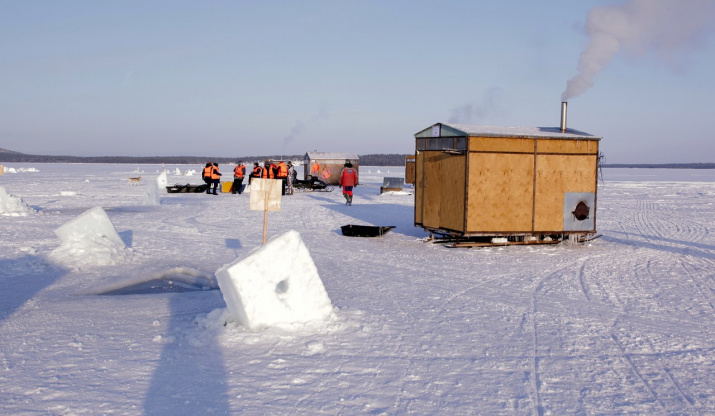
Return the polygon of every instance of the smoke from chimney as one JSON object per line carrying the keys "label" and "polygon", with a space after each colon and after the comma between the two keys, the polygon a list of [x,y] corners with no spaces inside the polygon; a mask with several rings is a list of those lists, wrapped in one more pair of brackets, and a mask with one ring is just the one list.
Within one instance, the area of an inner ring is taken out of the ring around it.
{"label": "smoke from chimney", "polygon": [[283,138],[283,145],[284,147],[294,141],[302,134],[304,130],[310,126],[314,126],[319,124],[323,121],[328,119],[329,117],[328,113],[325,108],[321,108],[319,112],[306,121],[300,120],[295,121],[293,125],[290,130],[289,134]]}
{"label": "smoke from chimney", "polygon": [[587,46],[580,56],[577,75],[568,81],[566,89],[562,95],[562,101],[566,101],[581,94],[593,86],[595,76],[608,65],[614,56],[621,51],[634,56],[656,53],[666,61],[673,58],[675,54],[684,49],[696,46],[704,40],[704,35],[713,28],[715,20],[715,0],[627,0],[623,5],[595,7],[588,12],[585,30],[590,39]]}
{"label": "smoke from chimney", "polygon": [[490,116],[495,115],[501,115],[500,102],[504,91],[499,87],[490,87],[485,93],[480,102],[465,104],[452,109],[448,122],[450,123],[469,124],[475,122],[480,122]]}

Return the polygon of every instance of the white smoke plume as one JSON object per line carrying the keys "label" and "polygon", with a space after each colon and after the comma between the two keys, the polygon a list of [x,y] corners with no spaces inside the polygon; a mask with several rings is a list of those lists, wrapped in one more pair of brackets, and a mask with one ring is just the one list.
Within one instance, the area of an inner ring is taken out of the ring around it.
{"label": "white smoke plume", "polygon": [[283,143],[284,147],[290,143],[296,140],[303,132],[307,127],[311,126],[316,125],[329,118],[328,112],[323,107],[319,112],[311,117],[308,121],[298,120],[296,121],[291,128],[289,134],[283,138]]}
{"label": "white smoke plume", "polygon": [[480,121],[491,115],[497,115],[501,113],[499,104],[502,94],[502,90],[498,87],[491,87],[486,92],[479,103],[471,103],[460,106],[453,109],[448,120],[449,123],[465,124],[469,124],[476,121]]}
{"label": "white smoke plume", "polygon": [[585,28],[586,33],[590,38],[587,47],[580,55],[577,75],[568,81],[566,89],[562,95],[562,101],[578,96],[593,86],[595,76],[608,65],[614,56],[620,52],[635,56],[639,56],[654,53],[666,61],[673,58],[677,53],[696,47],[703,42],[707,33],[712,30],[715,22],[715,0],[628,0],[621,5],[594,7],[589,11]]}

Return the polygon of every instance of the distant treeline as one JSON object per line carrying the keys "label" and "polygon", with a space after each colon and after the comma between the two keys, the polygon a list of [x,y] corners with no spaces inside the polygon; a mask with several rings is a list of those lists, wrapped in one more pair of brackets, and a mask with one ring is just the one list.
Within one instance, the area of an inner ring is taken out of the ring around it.
{"label": "distant treeline", "polygon": [[[303,161],[305,154],[295,155],[234,156],[230,157],[196,156],[149,156],[145,157],[123,156],[105,156],[93,157],[38,155],[31,155],[0,149],[0,163],[105,163],[128,164],[192,164],[203,165],[207,162],[213,162],[221,164],[233,164],[239,161],[247,162],[262,161],[267,159]],[[667,164],[603,164],[602,168],[654,168],[677,169],[715,169],[715,163],[669,163]],[[406,154],[368,154],[359,156],[361,166],[404,166]]]}
{"label": "distant treeline", "polygon": [[[94,157],[39,155],[31,155],[0,149],[0,163],[105,163],[128,164],[191,164],[204,165],[208,162],[223,164],[234,164],[238,161],[250,162],[261,161],[268,159],[302,161],[305,155],[277,155],[221,157],[205,156],[155,156],[145,157],[123,156],[102,156]],[[359,155],[360,165],[369,166],[404,166],[406,154],[369,154],[367,155]]]}

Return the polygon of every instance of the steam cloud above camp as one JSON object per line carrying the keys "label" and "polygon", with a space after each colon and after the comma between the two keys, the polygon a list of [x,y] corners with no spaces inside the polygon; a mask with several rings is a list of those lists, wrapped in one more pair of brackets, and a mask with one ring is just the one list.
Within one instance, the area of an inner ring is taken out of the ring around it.
{"label": "steam cloud above camp", "polygon": [[562,95],[562,101],[578,96],[593,86],[595,76],[607,66],[616,54],[622,51],[632,56],[640,56],[652,53],[667,61],[673,59],[676,53],[695,47],[702,43],[706,34],[713,29],[715,14],[715,0],[630,0],[621,5],[596,7],[589,11],[585,28],[589,41],[585,49],[580,55],[577,75],[568,81],[566,89]]}

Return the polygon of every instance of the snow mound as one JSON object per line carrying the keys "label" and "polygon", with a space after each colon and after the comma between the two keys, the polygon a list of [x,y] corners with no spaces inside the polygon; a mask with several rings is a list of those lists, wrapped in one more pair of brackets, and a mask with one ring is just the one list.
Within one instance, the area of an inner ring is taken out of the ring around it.
{"label": "snow mound", "polygon": [[215,273],[230,315],[238,324],[248,329],[259,329],[277,325],[303,324],[318,321],[328,321],[334,318],[333,308],[311,256],[297,231],[289,231],[271,240],[246,258],[224,266]]}
{"label": "snow mound", "polygon": [[61,239],[61,245],[50,254],[51,259],[59,263],[76,268],[100,265],[114,265],[127,258],[128,250],[105,211],[100,207],[94,207],[56,229],[55,234]]}
{"label": "snow mound", "polygon": [[18,197],[13,196],[7,193],[4,187],[0,187],[0,215],[9,216],[24,216],[35,212],[35,210],[26,205],[22,200]]}
{"label": "snow mound", "polygon": [[18,173],[31,172],[35,173],[39,172],[39,170],[33,167],[24,168],[20,168],[4,167],[4,172],[7,173]]}
{"label": "snow mound", "polygon": [[412,192],[406,191],[386,191],[379,195],[412,195]]}

